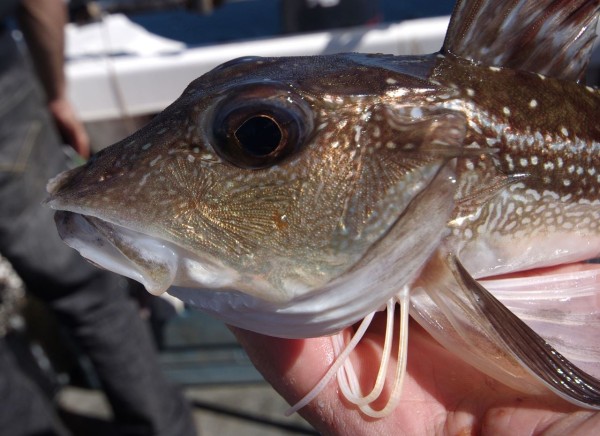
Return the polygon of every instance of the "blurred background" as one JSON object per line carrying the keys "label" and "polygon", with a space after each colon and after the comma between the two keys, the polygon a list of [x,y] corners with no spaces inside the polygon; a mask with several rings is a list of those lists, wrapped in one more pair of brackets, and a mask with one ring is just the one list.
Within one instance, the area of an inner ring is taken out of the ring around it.
{"label": "blurred background", "polygon": [[[227,60],[248,55],[285,56],[359,52],[401,54],[418,54],[436,52],[441,46],[454,0],[153,0],[69,0],[70,22],[66,30],[67,75],[69,96],[90,135],[93,149],[97,151],[135,131],[179,96],[190,81]],[[150,295],[141,289],[134,296],[160,350],[160,363],[169,379],[181,386],[194,407],[194,417],[200,434],[253,435],[316,434],[298,415],[286,419],[283,414],[287,406],[254,369],[244,352],[224,325],[188,307]],[[75,434],[91,434],[90,421],[97,434],[109,434],[110,410],[100,390],[93,368],[42,304],[24,295],[21,283],[5,260],[0,260],[0,326],[29,371],[48,396],[58,403],[62,417]],[[590,74],[591,82],[597,83],[599,59],[596,52]],[[13,32],[17,40],[21,37],[18,31]]]}

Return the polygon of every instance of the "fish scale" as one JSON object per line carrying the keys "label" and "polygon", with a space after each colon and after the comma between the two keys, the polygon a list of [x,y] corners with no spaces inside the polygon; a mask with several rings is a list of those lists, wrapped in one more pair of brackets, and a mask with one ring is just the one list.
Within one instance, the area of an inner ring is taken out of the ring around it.
{"label": "fish scale", "polygon": [[[572,232],[575,227],[582,239],[592,238],[598,243],[598,200],[600,179],[596,173],[600,158],[599,150],[600,128],[594,120],[594,114],[600,103],[600,95],[596,89],[532,73],[496,68],[480,68],[464,61],[444,58],[434,76],[464,91],[451,105],[464,107],[469,127],[464,142],[473,146],[494,148],[495,152],[458,162],[457,169],[459,188],[456,195],[457,207],[451,222],[458,252],[468,250],[461,258],[477,276],[496,274],[502,267],[497,255],[488,259],[494,265],[484,265],[478,253],[484,245],[488,250],[499,244],[508,246],[511,242],[498,242],[504,239],[519,240],[525,237],[553,233],[562,230]],[[523,269],[541,266],[538,259],[530,257],[530,265],[522,264]],[[514,263],[514,257],[503,252],[503,258]],[[543,107],[559,108],[548,115]],[[582,258],[594,257],[594,253],[584,252]],[[569,114],[576,114],[576,121],[569,122]],[[469,240],[477,239],[475,248],[471,248]],[[507,82],[516,92],[508,91]],[[555,243],[553,249],[561,249]]]}

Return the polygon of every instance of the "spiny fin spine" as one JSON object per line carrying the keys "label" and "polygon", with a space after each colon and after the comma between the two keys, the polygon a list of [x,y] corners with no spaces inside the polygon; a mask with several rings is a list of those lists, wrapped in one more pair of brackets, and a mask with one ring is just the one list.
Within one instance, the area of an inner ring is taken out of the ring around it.
{"label": "spiny fin spine", "polygon": [[600,4],[599,0],[510,0],[502,1],[480,0],[464,0],[456,2],[442,51],[488,66],[504,67],[528,71],[566,80],[579,81],[583,79],[592,51],[595,38]]}

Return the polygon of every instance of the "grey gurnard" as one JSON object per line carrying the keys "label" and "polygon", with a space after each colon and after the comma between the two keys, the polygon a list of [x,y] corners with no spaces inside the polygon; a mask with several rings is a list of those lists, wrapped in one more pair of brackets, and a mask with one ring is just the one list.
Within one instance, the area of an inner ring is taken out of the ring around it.
{"label": "grey gurnard", "polygon": [[[342,393],[366,414],[377,417],[389,413],[400,395],[406,361],[409,314],[440,343],[483,372],[516,389],[534,396],[554,393],[581,407],[600,409],[600,269],[587,261],[600,255],[600,92],[582,83],[595,39],[599,5],[598,0],[466,0],[457,2],[441,52],[428,55],[402,56],[351,53],[326,56],[278,58],[245,57],[227,62],[193,81],[177,100],[137,133],[100,152],[83,166],[59,175],[48,183],[48,205],[57,210],[56,223],[64,241],[96,264],[139,281],[153,294],[169,293],[235,326],[282,338],[303,338],[331,335],[341,354],[321,383],[292,410],[305,406],[336,371]],[[346,358],[378,310],[387,310],[388,326],[380,374],[371,393],[364,395],[353,381],[353,368]],[[395,384],[386,407],[376,409],[370,404],[380,396],[391,349],[394,309],[400,303],[399,350]],[[353,340],[345,345],[335,333],[364,319]]]}

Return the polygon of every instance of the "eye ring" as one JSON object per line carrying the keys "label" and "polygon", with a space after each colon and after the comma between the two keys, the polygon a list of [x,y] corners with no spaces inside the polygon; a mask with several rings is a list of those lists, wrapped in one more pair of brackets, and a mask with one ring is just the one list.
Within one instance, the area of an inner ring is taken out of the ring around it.
{"label": "eye ring", "polygon": [[313,127],[312,113],[307,103],[300,97],[290,92],[289,88],[285,89],[273,84],[254,84],[232,90],[229,97],[224,99],[216,108],[213,123],[213,147],[217,154],[232,164],[241,168],[258,169],[274,165],[300,149],[304,144]]}

